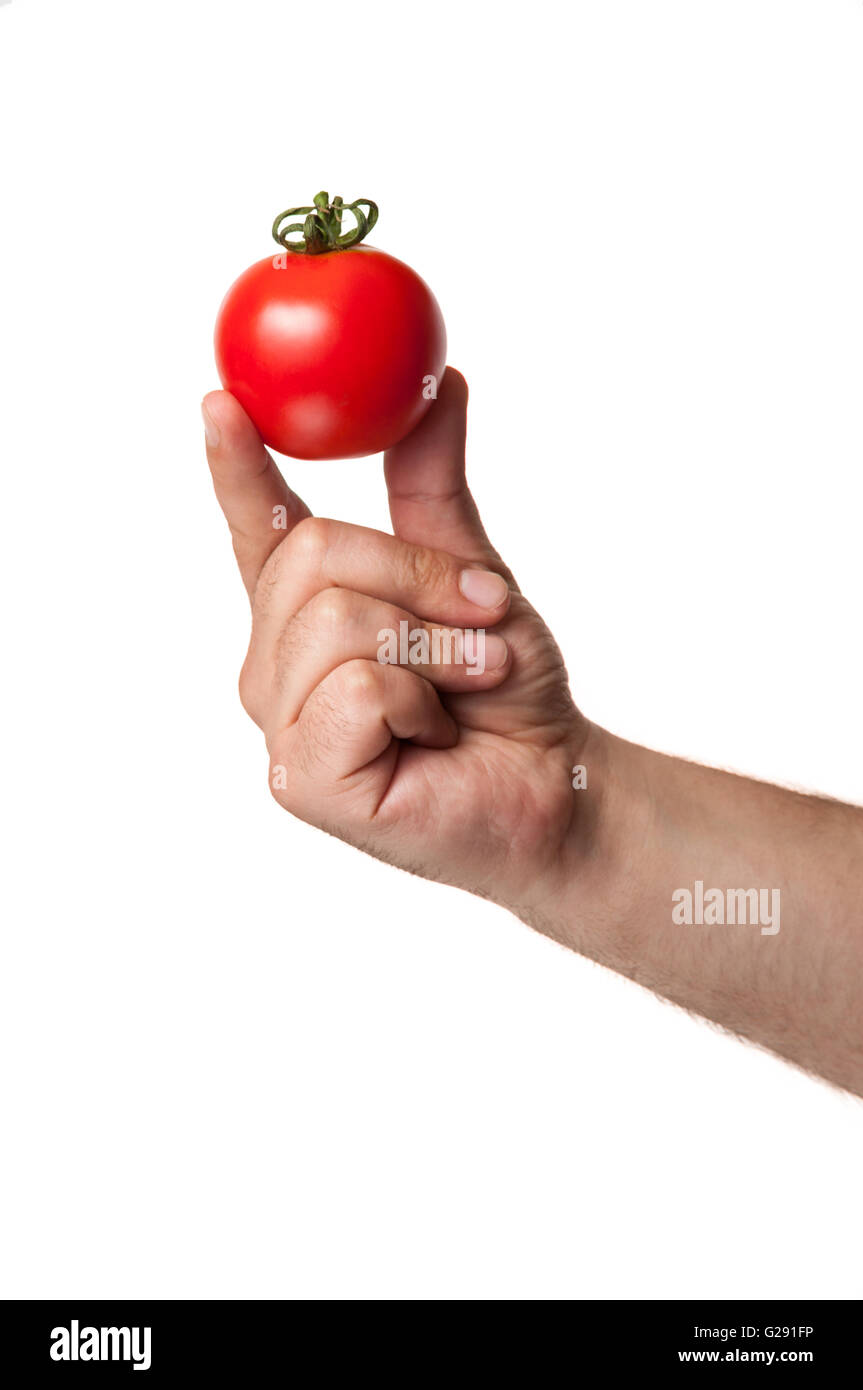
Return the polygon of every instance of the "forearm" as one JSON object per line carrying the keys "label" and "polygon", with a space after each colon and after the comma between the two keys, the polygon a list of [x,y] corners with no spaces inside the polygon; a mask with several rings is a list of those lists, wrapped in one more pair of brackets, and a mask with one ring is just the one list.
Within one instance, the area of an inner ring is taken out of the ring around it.
{"label": "forearm", "polygon": [[587,752],[589,787],[593,776],[593,800],[587,833],[580,827],[580,853],[557,911],[546,906],[539,924],[570,946],[688,1008],[857,1093],[863,1095],[863,810],[801,794],[658,754],[597,731]]}

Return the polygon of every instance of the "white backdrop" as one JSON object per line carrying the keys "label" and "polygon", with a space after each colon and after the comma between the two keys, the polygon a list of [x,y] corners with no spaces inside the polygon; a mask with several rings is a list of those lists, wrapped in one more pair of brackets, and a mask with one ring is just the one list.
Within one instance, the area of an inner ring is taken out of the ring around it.
{"label": "white backdrop", "polygon": [[[210,333],[222,292],[249,262],[269,254],[272,216],[323,189],[380,203],[373,243],[408,261],[431,283],[447,318],[451,359],[471,381],[470,476],[490,533],[559,638],[584,712],[621,735],[690,757],[863,802],[859,612],[863,333],[863,4],[854,0],[584,0],[565,5],[247,0],[14,0],[0,8],[0,112],[3,120],[0,309],[5,855],[0,981],[0,1295],[23,1297],[768,1297],[860,1295],[862,1106],[542,940],[498,908],[378,864],[285,816],[268,794],[266,752],[235,695],[248,612],[205,467],[198,403],[216,383]],[[380,459],[291,465],[287,476],[316,512],[386,526]]]}

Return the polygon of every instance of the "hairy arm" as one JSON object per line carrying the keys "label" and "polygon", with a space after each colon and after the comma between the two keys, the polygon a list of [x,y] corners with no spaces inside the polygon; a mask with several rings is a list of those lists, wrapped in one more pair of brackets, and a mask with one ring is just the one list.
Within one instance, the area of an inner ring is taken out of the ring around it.
{"label": "hairy arm", "polygon": [[564,943],[683,1006],[856,1093],[863,1096],[863,810],[665,756],[592,729],[583,754],[589,787],[572,795],[591,800],[574,818],[566,890],[518,914]]}

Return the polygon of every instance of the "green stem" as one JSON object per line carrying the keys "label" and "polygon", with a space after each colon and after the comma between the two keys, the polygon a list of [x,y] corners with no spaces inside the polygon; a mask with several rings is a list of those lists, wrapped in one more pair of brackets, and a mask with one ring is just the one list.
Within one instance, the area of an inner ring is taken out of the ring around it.
{"label": "green stem", "polygon": [[[347,205],[339,195],[330,202],[328,193],[320,192],[315,197],[311,206],[299,206],[284,211],[275,219],[272,230],[273,237],[285,250],[300,254],[320,254],[348,249],[359,244],[373,227],[378,219],[378,206],[370,200],[361,198]],[[345,210],[353,214],[356,225],[346,232],[342,233],[342,217]],[[287,218],[303,215],[304,220],[282,225]],[[301,233],[299,240],[288,240],[289,233]]]}

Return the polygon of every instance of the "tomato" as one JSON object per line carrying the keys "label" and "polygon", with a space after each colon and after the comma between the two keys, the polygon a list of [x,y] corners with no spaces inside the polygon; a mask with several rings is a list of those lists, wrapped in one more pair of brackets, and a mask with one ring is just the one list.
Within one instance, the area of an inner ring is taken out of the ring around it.
{"label": "tomato", "polygon": [[284,454],[303,459],[346,458],[374,454],[398,442],[415,427],[431,403],[446,362],[446,333],[440,309],[428,286],[410,267],[390,255],[355,242],[376,221],[377,209],[371,217],[349,204],[357,219],[357,229],[341,235],[342,201],[319,193],[314,208],[290,210],[307,212],[304,243],[288,241],[286,234],[301,224],[276,232],[287,213],[276,219],[274,234],[284,252],[251,265],[229,289],[219,311],[215,332],[216,363],[223,386],[240,401],[268,445]]}

